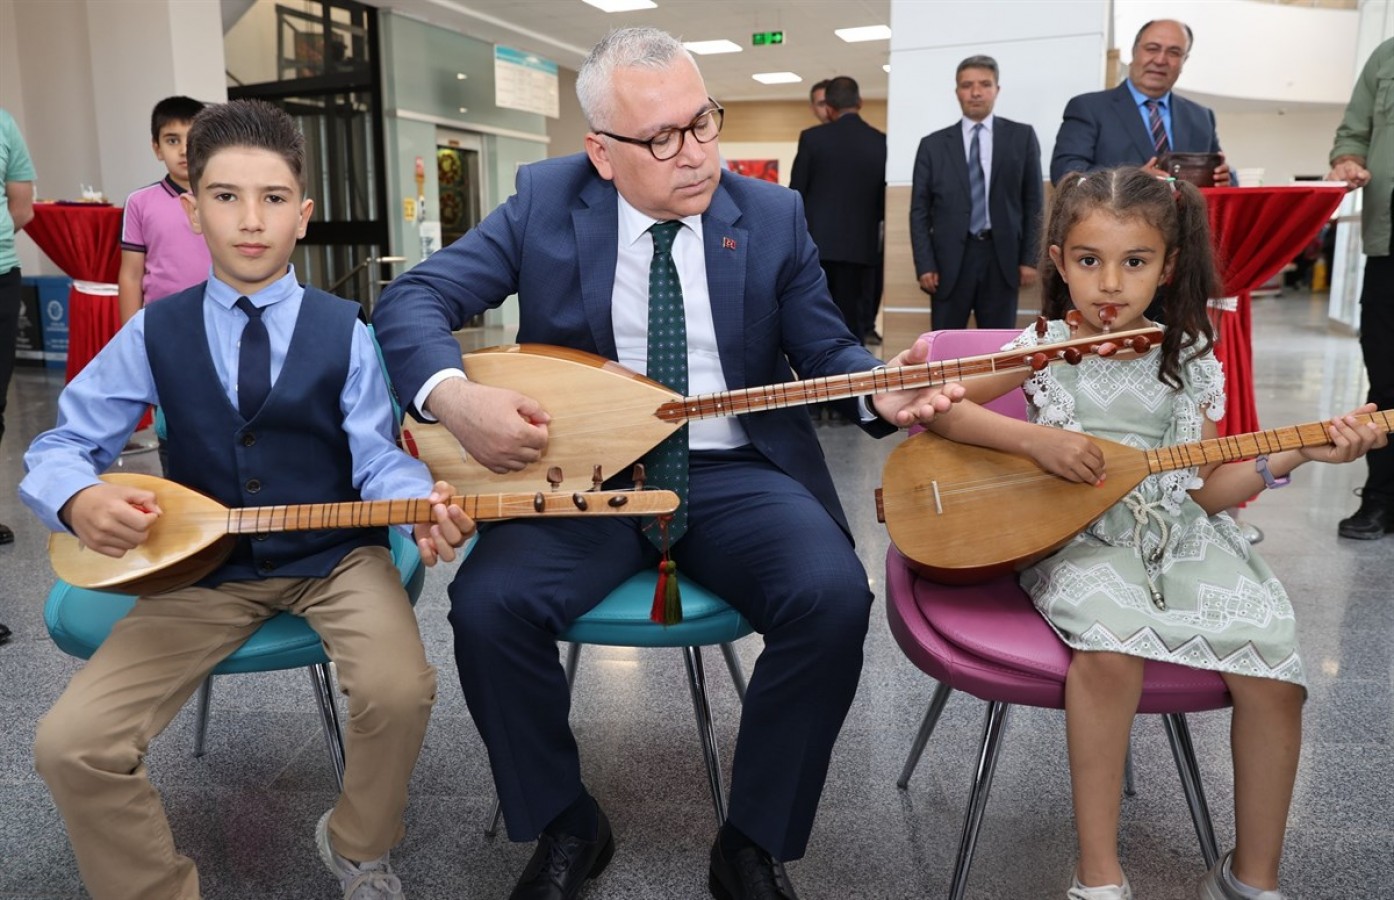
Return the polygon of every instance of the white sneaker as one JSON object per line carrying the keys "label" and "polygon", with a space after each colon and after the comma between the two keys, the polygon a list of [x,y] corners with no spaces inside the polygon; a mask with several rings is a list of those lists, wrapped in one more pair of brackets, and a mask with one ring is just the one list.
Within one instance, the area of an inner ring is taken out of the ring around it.
{"label": "white sneaker", "polygon": [[1200,882],[1198,888],[1198,897],[1202,900],[1287,900],[1286,895],[1276,890],[1266,890],[1254,893],[1243,893],[1231,886],[1234,879],[1231,868],[1233,849],[1222,857],[1209,871]]}
{"label": "white sneaker", "polygon": [[1085,886],[1078,880],[1077,873],[1073,879],[1073,883],[1066,896],[1066,900],[1134,900],[1134,895],[1125,875],[1122,885]]}
{"label": "white sneaker", "polygon": [[354,863],[336,853],[332,848],[329,840],[328,825],[331,812],[323,814],[316,827],[316,844],[321,858],[326,866],[339,880],[344,891],[344,900],[405,900],[401,884],[391,867],[387,855],[367,862]]}

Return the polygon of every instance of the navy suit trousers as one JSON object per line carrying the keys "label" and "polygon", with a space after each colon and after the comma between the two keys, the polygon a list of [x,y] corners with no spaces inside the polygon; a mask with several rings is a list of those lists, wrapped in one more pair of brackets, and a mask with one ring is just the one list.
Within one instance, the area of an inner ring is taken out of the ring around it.
{"label": "navy suit trousers", "polygon": [[[765,638],[765,646],[750,679],[735,753],[729,808],[730,822],[780,860],[798,859],[805,851],[836,738],[856,692],[872,597],[865,572],[848,538],[816,498],[751,448],[693,453],[690,471],[688,532],[672,549],[681,579],[700,582],[736,607]],[[570,700],[555,636],[635,572],[656,566],[659,554],[639,530],[652,519],[517,520],[482,526],[479,543],[463,562],[449,593],[457,663],[467,703],[486,745],[511,840],[531,841],[583,790],[577,748],[568,720]],[[618,777],[667,777],[643,770]]]}

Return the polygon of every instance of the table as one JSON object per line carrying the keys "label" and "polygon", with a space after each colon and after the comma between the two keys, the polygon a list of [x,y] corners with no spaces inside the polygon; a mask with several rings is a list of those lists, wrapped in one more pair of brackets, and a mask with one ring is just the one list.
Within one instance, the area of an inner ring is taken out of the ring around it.
{"label": "table", "polygon": [[1344,185],[1315,183],[1286,186],[1201,188],[1206,200],[1224,297],[1210,301],[1216,324],[1216,355],[1224,367],[1227,402],[1225,417],[1217,424],[1221,437],[1260,430],[1253,386],[1251,331],[1251,292],[1273,277],[1315,237],[1339,205],[1345,193]]}
{"label": "table", "polygon": [[66,376],[69,381],[100,351],[120,327],[117,279],[120,266],[120,238],[123,208],[102,204],[46,202],[34,204],[34,217],[24,231],[62,271],[74,280],[69,297],[69,342]]}

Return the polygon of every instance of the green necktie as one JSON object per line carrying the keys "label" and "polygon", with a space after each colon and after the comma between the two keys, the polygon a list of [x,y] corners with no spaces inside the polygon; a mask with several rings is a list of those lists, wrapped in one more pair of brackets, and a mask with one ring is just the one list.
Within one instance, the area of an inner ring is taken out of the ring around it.
{"label": "green necktie", "polygon": [[[682,224],[676,221],[656,223],[649,229],[653,240],[654,253],[649,272],[649,304],[647,358],[647,376],[686,397],[688,390],[687,344],[682,290],[671,252],[674,240]],[[643,458],[648,481],[654,486],[674,491],[682,501],[667,527],[667,543],[674,543],[684,534],[687,526],[687,497],[689,454],[688,429],[685,425],[666,438]],[[662,528],[650,528],[645,531],[660,550],[666,550]]]}

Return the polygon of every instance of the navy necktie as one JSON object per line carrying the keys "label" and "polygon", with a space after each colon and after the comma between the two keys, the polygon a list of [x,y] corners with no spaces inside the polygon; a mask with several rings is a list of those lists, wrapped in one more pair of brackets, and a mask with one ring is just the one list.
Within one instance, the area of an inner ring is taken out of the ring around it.
{"label": "navy necktie", "polygon": [[981,159],[980,142],[980,134],[984,126],[979,122],[973,126],[968,156],[968,164],[971,208],[970,215],[970,234],[976,235],[986,230],[988,226],[987,204],[985,180]]}
{"label": "navy necktie", "polygon": [[1147,100],[1149,128],[1153,142],[1156,156],[1160,158],[1169,152],[1169,142],[1162,117],[1160,113],[1160,100]]}
{"label": "navy necktie", "polygon": [[271,366],[269,336],[262,318],[263,310],[257,308],[246,296],[237,299],[236,306],[249,318],[240,340],[238,372],[238,406],[241,416],[247,420],[253,418],[265,401],[271,386],[270,370]]}
{"label": "navy necktie", "polygon": [[[649,305],[647,345],[647,376],[686,396],[688,389],[687,345],[682,289],[670,250],[682,223],[670,221],[655,224],[650,228],[654,251],[649,274]],[[688,429],[685,425],[666,438],[644,457],[646,473],[651,485],[677,492],[681,501],[668,526],[667,542],[676,542],[685,532],[687,525],[687,497],[689,454]],[[650,528],[645,531],[659,549],[665,549],[662,529]]]}

